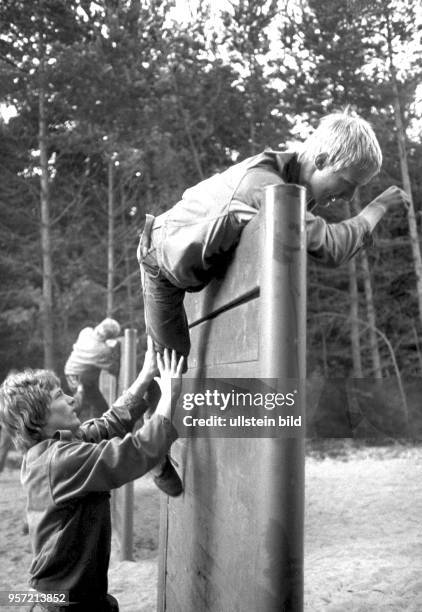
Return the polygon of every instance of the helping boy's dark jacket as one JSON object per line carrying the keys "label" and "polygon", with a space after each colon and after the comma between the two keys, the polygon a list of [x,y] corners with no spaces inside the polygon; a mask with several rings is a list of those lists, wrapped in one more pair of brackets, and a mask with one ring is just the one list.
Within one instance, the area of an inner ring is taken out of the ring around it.
{"label": "helping boy's dark jacket", "polygon": [[177,432],[168,420],[155,415],[140,429],[133,434],[129,433],[145,408],[141,403],[135,404],[131,395],[127,393],[122,405],[115,405],[100,418],[82,424],[78,440],[68,431],[57,432],[55,439],[44,440],[29,449],[23,460],[21,478],[28,495],[28,522],[34,557],[30,571],[31,577],[31,586],[40,591],[59,591],[68,590],[70,601],[100,601],[106,596],[111,534],[109,494],[110,490],[141,476],[151,469],[166,453],[177,436]]}

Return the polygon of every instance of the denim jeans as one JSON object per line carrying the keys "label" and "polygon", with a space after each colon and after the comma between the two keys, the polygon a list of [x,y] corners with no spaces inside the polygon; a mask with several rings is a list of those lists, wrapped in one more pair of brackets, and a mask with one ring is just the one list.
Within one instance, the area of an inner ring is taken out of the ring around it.
{"label": "denim jeans", "polygon": [[156,350],[162,354],[165,347],[176,350],[177,354],[185,357],[184,373],[187,369],[187,357],[190,351],[190,337],[187,319],[183,303],[185,291],[175,286],[166,279],[158,267],[154,247],[152,247],[145,256],[139,256],[143,291],[145,319],[147,334],[151,336]]}

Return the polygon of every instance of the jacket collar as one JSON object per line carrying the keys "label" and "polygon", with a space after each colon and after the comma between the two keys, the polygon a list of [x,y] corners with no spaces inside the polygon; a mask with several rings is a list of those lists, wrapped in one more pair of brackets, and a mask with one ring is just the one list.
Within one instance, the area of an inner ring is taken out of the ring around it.
{"label": "jacket collar", "polygon": [[288,150],[284,151],[268,149],[264,149],[263,155],[270,156],[273,160],[282,179],[287,183],[293,183],[298,184],[300,175],[300,164],[298,161],[298,155],[296,151]]}
{"label": "jacket collar", "polygon": [[79,438],[69,430],[57,430],[52,437],[41,441],[29,448],[26,454],[28,457],[35,458],[39,456],[52,444],[57,441],[73,441]]}
{"label": "jacket collar", "polygon": [[75,435],[69,430],[57,430],[53,435],[53,439],[55,440],[66,441],[70,441],[75,440]]}

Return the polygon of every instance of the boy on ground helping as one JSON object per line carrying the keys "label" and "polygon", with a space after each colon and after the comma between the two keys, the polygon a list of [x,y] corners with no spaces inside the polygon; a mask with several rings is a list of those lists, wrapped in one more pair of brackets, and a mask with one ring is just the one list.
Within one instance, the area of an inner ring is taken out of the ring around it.
{"label": "boy on ground helping", "polygon": [[[0,389],[0,420],[24,454],[21,478],[27,493],[27,508],[30,537],[34,556],[30,570],[32,587],[41,593],[68,591],[71,607],[62,607],[51,604],[36,604],[33,611],[114,612],[119,609],[116,600],[107,593],[107,575],[110,553],[111,530],[110,521],[110,490],[142,476],[161,461],[178,435],[171,422],[173,409],[180,393],[183,358],[177,361],[176,353],[167,350],[156,358],[150,341],[144,365],[137,379],[101,418],[91,420],[81,425],[77,415],[73,398],[64,394],[55,373],[47,370],[28,370],[7,376]],[[161,397],[155,412],[142,428],[131,434],[133,426],[147,408],[143,396],[158,369],[161,377],[156,379],[161,391]]]}
{"label": "boy on ground helping", "polygon": [[[199,291],[213,278],[218,267],[238,242],[243,228],[257,213],[264,201],[265,187],[274,184],[296,183],[306,188],[308,209],[306,216],[307,250],[312,259],[326,265],[337,266],[349,260],[361,248],[370,241],[372,231],[383,216],[396,206],[405,204],[409,199],[404,191],[393,185],[364,208],[357,216],[339,223],[330,224],[310,212],[315,205],[324,205],[352,199],[358,187],[366,184],[381,170],[382,154],[374,132],[366,121],[346,112],[327,115],[299,151],[276,152],[270,150],[249,158],[210,178],[186,190],[178,203],[169,210],[156,218],[149,214],[138,246],[138,259],[141,269],[147,332],[153,339],[155,349],[160,353],[167,346],[185,357],[185,369],[190,348],[189,330],[183,303],[185,291]],[[175,489],[182,486],[172,465],[167,463],[167,482],[174,481]]]}

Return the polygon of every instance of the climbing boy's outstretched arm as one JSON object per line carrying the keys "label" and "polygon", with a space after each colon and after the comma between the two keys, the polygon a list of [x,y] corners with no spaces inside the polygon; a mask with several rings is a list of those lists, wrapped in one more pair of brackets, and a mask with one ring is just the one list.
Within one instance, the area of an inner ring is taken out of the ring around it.
{"label": "climbing boy's outstretched arm", "polygon": [[403,190],[396,186],[392,186],[379,195],[364,208],[360,213],[353,217],[337,223],[327,223],[322,217],[316,216],[309,212],[306,213],[307,246],[309,255],[315,260],[328,266],[336,267],[350,260],[362,247],[371,242],[371,235],[375,227],[384,215],[399,207],[408,204],[409,198]]}
{"label": "climbing boy's outstretched arm", "polygon": [[391,213],[393,210],[403,206],[403,205],[408,206],[410,203],[410,199],[407,193],[397,186],[391,186],[383,192],[368,204],[359,214],[359,216],[365,219],[369,224],[372,231],[385,214]]}

